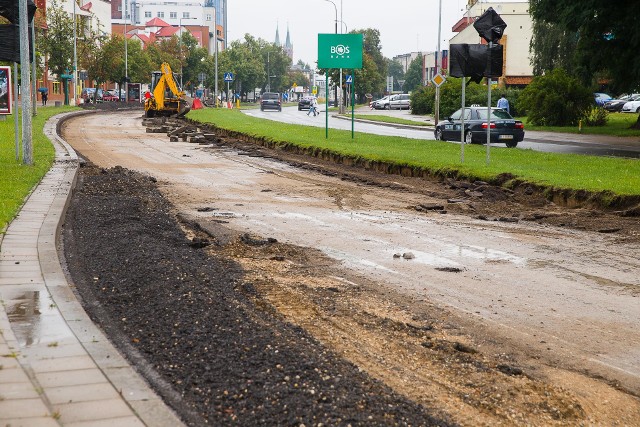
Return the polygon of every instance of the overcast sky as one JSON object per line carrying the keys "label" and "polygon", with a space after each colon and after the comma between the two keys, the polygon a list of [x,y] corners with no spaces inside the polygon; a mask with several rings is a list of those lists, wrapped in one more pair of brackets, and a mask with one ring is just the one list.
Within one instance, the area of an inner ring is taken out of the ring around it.
{"label": "overcast sky", "polygon": [[[355,29],[374,28],[380,31],[382,52],[385,57],[391,58],[397,55],[418,51],[433,51],[437,49],[438,34],[439,0],[331,0],[336,4],[336,8],[327,0],[228,0],[228,33],[229,41],[243,39],[245,32],[269,42],[275,42],[276,28],[279,28],[281,44],[285,43],[288,26],[293,47],[293,60],[295,64],[300,59],[313,67],[317,57],[317,33],[333,33],[335,29],[336,9],[339,21],[342,13],[343,33]],[[445,49],[452,35],[451,28],[464,14],[468,0],[442,0],[441,48]]]}

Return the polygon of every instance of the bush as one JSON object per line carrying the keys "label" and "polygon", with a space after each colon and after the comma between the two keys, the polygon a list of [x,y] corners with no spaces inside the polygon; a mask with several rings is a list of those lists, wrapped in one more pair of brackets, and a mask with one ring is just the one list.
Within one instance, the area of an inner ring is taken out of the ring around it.
{"label": "bush", "polygon": [[518,102],[518,109],[527,115],[529,122],[537,126],[576,126],[582,118],[587,117],[593,105],[593,96],[591,90],[579,83],[577,79],[568,75],[563,69],[556,69],[545,75],[536,77],[521,93]]}
{"label": "bush", "polygon": [[[440,93],[440,117],[447,117],[456,111],[461,108],[461,100],[462,92],[461,79],[449,77],[445,83],[441,86]],[[412,114],[435,114],[435,86],[426,86],[414,92],[411,97]],[[465,106],[470,106],[475,104],[486,106],[487,102],[487,88],[486,84],[468,83],[465,89]],[[515,116],[517,113],[516,105],[521,91],[518,89],[493,89],[491,106],[495,106],[501,94],[505,94],[510,103],[511,114]]]}
{"label": "bush", "polygon": [[411,99],[411,106],[412,114],[424,115],[427,114],[434,114],[435,108],[435,86],[424,86],[412,92],[410,99]]}
{"label": "bush", "polygon": [[585,125],[590,126],[606,126],[608,119],[608,112],[604,108],[600,107],[594,107],[585,118]]}

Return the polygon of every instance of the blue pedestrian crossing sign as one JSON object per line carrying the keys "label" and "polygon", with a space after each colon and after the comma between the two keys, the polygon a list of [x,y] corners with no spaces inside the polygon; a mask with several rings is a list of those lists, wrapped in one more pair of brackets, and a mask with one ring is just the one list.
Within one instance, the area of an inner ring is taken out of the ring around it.
{"label": "blue pedestrian crossing sign", "polygon": [[347,75],[346,74],[345,79],[346,84],[352,84],[353,82],[353,76],[351,75]]}
{"label": "blue pedestrian crossing sign", "polygon": [[233,73],[229,72],[225,72],[227,73],[224,73],[224,81],[233,81],[234,78]]}

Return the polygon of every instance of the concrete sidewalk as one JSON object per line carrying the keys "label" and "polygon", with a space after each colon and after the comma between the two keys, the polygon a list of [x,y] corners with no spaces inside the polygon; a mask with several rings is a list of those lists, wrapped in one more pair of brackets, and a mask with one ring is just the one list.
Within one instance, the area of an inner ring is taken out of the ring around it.
{"label": "concrete sidewalk", "polygon": [[55,163],[26,201],[19,214],[0,238],[0,426],[59,426],[179,426],[184,425],[133,369],[89,318],[74,295],[62,269],[57,250],[59,231],[75,181],[79,164],[77,155],[71,147],[57,135],[57,124],[66,116],[79,113],[69,113],[52,118],[45,126],[45,133],[56,147]]}

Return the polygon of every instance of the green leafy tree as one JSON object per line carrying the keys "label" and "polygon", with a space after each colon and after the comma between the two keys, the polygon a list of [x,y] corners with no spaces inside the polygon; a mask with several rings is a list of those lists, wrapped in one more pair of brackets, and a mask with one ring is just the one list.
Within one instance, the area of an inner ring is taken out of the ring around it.
{"label": "green leafy tree", "polygon": [[399,62],[392,60],[387,60],[387,76],[392,76],[394,80],[394,90],[402,90],[406,92],[407,90],[404,85],[400,85],[399,81],[405,79],[405,74],[402,66]]}
{"label": "green leafy tree", "polygon": [[580,120],[588,116],[592,108],[593,98],[591,91],[576,78],[569,75],[562,69],[558,68],[542,76],[537,76],[522,92],[517,103],[519,110],[527,112],[529,121],[535,125],[548,126],[576,126]]}
{"label": "green leafy tree", "polygon": [[532,63],[534,75],[542,75],[545,71],[557,68],[562,68],[571,74],[573,71],[573,54],[576,48],[578,36],[575,32],[569,32],[561,28],[557,25],[539,20],[534,20],[533,25],[533,34],[530,45],[530,49],[532,53]]}
{"label": "green leafy tree", "polygon": [[405,92],[411,92],[417,89],[423,85],[423,54],[419,54],[411,63],[409,67],[405,76],[405,82],[403,88]]}
{"label": "green leafy tree", "polygon": [[364,102],[366,98],[364,94],[377,94],[381,93],[381,87],[385,78],[381,76],[373,59],[369,54],[363,52],[363,68],[358,70],[354,70],[354,79],[355,81],[354,94],[357,98],[357,102]]}
{"label": "green leafy tree", "polygon": [[[89,73],[89,77],[99,83],[111,81],[121,83],[125,74],[125,58],[124,37],[120,34],[113,34],[111,38],[104,42],[99,49],[97,57],[86,65],[86,68]],[[131,82],[150,82],[152,67],[150,58],[138,40],[127,40],[127,47],[126,51],[127,59],[126,67],[128,76]]]}
{"label": "green leafy tree", "polygon": [[47,30],[42,39],[42,47],[46,57],[49,70],[54,74],[58,75],[65,74],[72,71],[73,67],[74,37],[74,24],[72,16],[65,12],[60,4],[57,0],[53,0],[51,4],[47,7]]}
{"label": "green leafy tree", "polygon": [[171,37],[173,38],[159,40],[147,46],[146,52],[151,62],[151,68],[154,70],[159,70],[162,63],[168,63],[173,70],[180,70],[180,48],[177,37]]}
{"label": "green leafy tree", "polygon": [[[637,53],[640,49],[640,39],[636,23],[638,11],[638,3],[634,0],[621,0],[614,3],[603,0],[585,0],[578,2],[571,0],[530,0],[530,13],[534,22],[542,22],[554,25],[568,34],[574,33],[578,36],[576,47],[573,56],[576,74],[586,83],[591,83],[594,76],[608,76],[611,88],[618,92],[629,92],[640,87],[640,57]],[[640,128],[640,115],[635,127]]]}
{"label": "green leafy tree", "polygon": [[199,86],[199,77],[200,73],[207,73],[206,64],[204,61],[208,54],[207,49],[199,46],[197,41],[189,32],[184,32],[182,35],[181,47],[183,55],[183,62],[182,66],[183,78],[183,86],[193,91]]}

